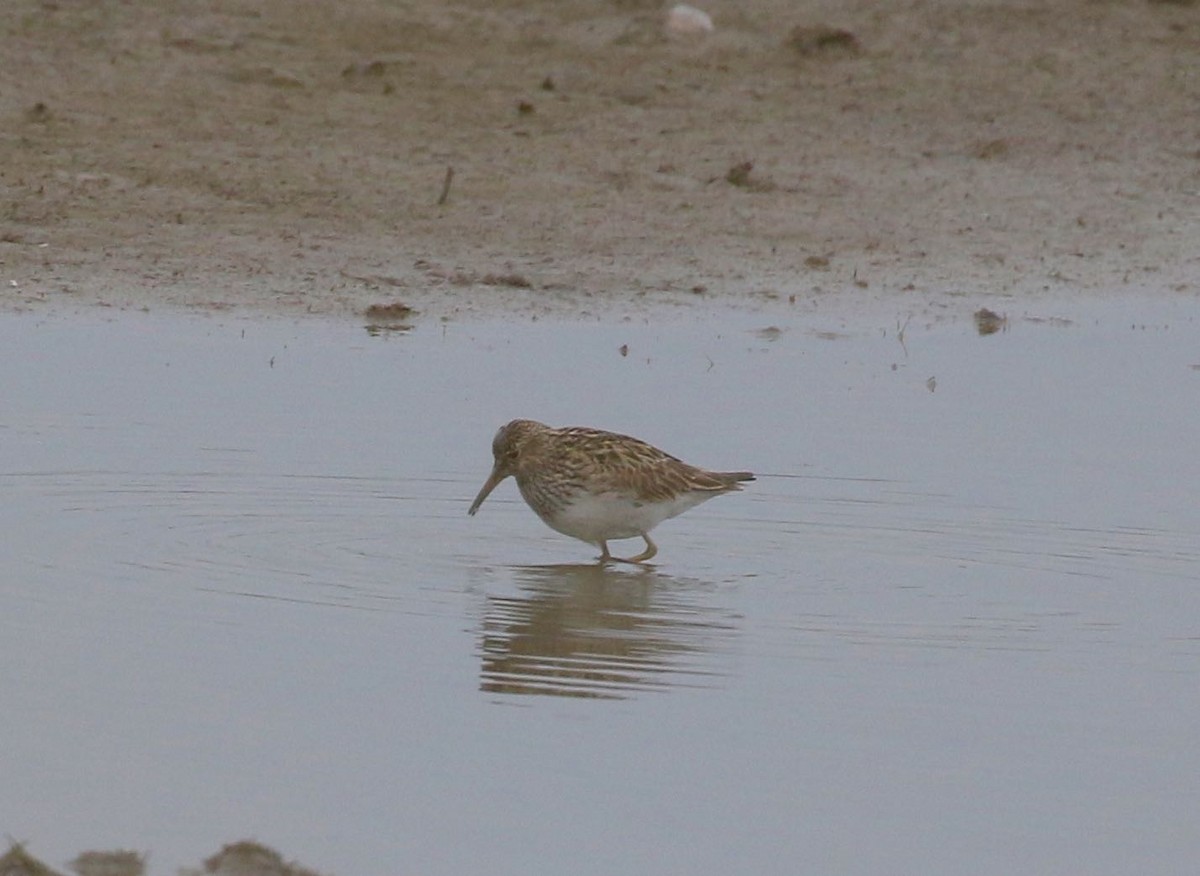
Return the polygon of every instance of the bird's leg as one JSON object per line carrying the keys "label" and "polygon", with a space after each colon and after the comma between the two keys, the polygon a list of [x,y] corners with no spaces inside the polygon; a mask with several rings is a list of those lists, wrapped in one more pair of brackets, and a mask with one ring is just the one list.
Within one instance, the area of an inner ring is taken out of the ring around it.
{"label": "bird's leg", "polygon": [[600,545],[602,549],[602,553],[598,560],[601,563],[609,562],[614,559],[610,553],[606,541],[601,541]]}
{"label": "bird's leg", "polygon": [[637,564],[642,564],[647,562],[655,556],[658,549],[647,533],[642,533],[642,536],[646,543],[646,547],[644,551],[636,556],[624,561]]}

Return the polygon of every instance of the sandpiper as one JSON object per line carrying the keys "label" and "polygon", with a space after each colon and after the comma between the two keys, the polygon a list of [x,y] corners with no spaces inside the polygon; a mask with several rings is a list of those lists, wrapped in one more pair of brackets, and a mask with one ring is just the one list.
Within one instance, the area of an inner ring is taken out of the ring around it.
{"label": "sandpiper", "polygon": [[[597,429],[581,427],[553,428],[532,420],[516,419],[499,429],[493,441],[494,467],[467,512],[473,516],[490,493],[505,477],[513,476],[525,501],[550,528],[601,548],[600,561],[647,563],[658,551],[648,534],[656,525],[722,493],[740,490],[739,483],[756,480],[751,472],[710,472],[690,465],[639,439]],[[643,537],[646,550],[628,560],[611,556],[607,544],[608,540]]]}

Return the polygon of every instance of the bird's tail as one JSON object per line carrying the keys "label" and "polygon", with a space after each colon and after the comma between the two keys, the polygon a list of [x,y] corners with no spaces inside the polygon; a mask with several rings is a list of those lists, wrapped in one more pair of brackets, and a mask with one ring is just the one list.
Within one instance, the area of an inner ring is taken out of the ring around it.
{"label": "bird's tail", "polygon": [[756,477],[752,472],[717,472],[713,473],[714,477],[723,482],[732,489],[741,489],[736,485],[740,482],[756,481]]}

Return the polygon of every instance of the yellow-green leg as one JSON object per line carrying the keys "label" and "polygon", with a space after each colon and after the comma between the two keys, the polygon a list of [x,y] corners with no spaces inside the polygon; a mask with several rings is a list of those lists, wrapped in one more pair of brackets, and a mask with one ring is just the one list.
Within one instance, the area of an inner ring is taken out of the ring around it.
{"label": "yellow-green leg", "polygon": [[614,557],[610,552],[605,541],[600,542],[602,553],[599,558],[599,562],[621,562],[635,564],[642,564],[647,562],[656,555],[658,550],[656,545],[647,534],[643,533],[642,536],[646,544],[646,549],[635,557],[627,558]]}
{"label": "yellow-green leg", "polygon": [[647,534],[643,533],[642,536],[646,544],[645,550],[636,556],[628,559],[627,562],[639,564],[647,562],[655,556],[658,550],[656,545]]}

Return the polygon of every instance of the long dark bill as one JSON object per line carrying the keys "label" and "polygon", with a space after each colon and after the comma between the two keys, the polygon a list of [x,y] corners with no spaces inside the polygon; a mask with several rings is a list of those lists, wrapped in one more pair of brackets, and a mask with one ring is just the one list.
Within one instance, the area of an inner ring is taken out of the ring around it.
{"label": "long dark bill", "polygon": [[485,499],[507,475],[499,472],[498,468],[494,468],[471,505],[468,511],[469,515],[474,516]]}

